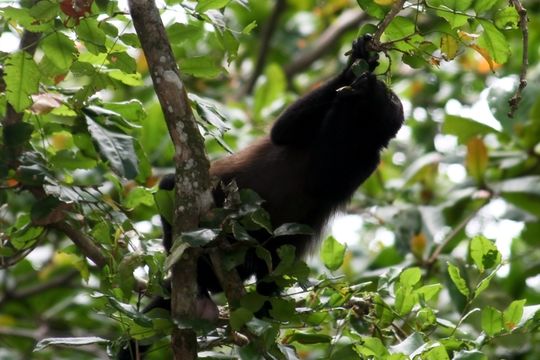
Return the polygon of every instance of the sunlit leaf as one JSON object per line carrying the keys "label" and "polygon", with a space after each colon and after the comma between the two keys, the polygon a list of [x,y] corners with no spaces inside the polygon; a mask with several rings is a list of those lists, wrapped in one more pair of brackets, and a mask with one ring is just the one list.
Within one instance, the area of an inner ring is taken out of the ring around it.
{"label": "sunlit leaf", "polygon": [[460,275],[460,271],[458,267],[449,262],[448,263],[448,272],[450,276],[451,279],[457,288],[464,296],[469,297],[470,293],[469,287],[468,287],[467,283],[464,278]]}
{"label": "sunlit leaf", "polygon": [[4,73],[4,80],[6,84],[6,96],[8,101],[17,112],[21,112],[27,108],[32,104],[30,97],[30,95],[37,93],[40,76],[39,70],[36,64],[30,55],[26,52],[16,52],[10,55],[9,55],[5,63]]}
{"label": "sunlit leaf", "polygon": [[451,60],[455,58],[458,52],[459,48],[459,44],[456,39],[452,36],[448,34],[444,34],[441,36],[441,40],[440,47],[442,52],[445,59],[446,60]]}
{"label": "sunlit leaf", "polygon": [[480,23],[484,30],[479,38],[478,42],[478,46],[483,49],[487,50],[490,55],[496,63],[503,64],[507,61],[511,51],[508,43],[504,35],[490,22],[486,20],[477,19],[479,23]]}
{"label": "sunlit leaf", "polygon": [[498,310],[490,306],[485,306],[482,311],[481,323],[482,329],[488,336],[493,336],[499,333],[504,329],[503,324],[503,314]]}
{"label": "sunlit leaf", "polygon": [[346,249],[346,247],[340,243],[333,237],[329,236],[323,241],[320,252],[322,260],[324,264],[329,270],[334,271],[338,269],[342,265]]}
{"label": "sunlit leaf", "polygon": [[473,237],[469,244],[469,254],[471,258],[481,273],[488,269],[495,267],[501,263],[501,255],[498,250],[494,243],[489,240],[481,235]]}

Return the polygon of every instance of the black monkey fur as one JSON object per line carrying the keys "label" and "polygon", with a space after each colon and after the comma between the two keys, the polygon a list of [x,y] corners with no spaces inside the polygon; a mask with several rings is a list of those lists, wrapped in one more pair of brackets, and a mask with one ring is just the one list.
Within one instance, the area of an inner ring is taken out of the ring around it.
{"label": "black monkey fur", "polygon": [[[371,174],[379,164],[381,151],[397,133],[404,120],[401,101],[372,72],[378,64],[376,55],[371,55],[366,47],[369,36],[365,36],[354,42],[347,67],[337,76],[299,99],[283,112],[272,127],[270,136],[265,136],[243,150],[212,163],[209,174],[218,178],[225,184],[235,180],[239,188],[247,188],[256,191],[266,202],[262,205],[269,213],[274,228],[289,222],[307,224],[318,234],[331,214],[350,199],[354,192]],[[302,256],[310,249],[315,237],[302,235],[271,239],[265,247],[271,252],[275,267],[278,260],[276,250],[283,244],[295,245],[297,255]],[[198,268],[198,283],[202,294],[221,291],[221,286],[207,260],[201,259]],[[254,256],[248,256],[245,263],[237,269],[241,278],[245,279],[254,274],[260,279],[266,275],[267,267],[264,261]],[[369,70],[359,76],[355,75],[352,68],[356,59],[363,59],[369,64]],[[171,226],[162,218],[165,248],[169,251],[171,244]],[[174,174],[163,177],[159,185],[161,189],[172,190],[174,186]],[[257,290],[264,295],[274,294],[277,289],[271,284],[259,284]],[[220,189],[215,189],[214,198],[218,206],[222,205],[223,197]],[[262,243],[269,239],[256,239]]]}
{"label": "black monkey fur", "polygon": [[[318,234],[334,211],[346,204],[358,187],[374,172],[380,161],[380,153],[399,130],[404,120],[402,105],[398,97],[372,73],[378,63],[378,56],[367,51],[367,44],[371,38],[365,35],[354,42],[346,68],[337,76],[299,99],[281,114],[271,129],[271,134],[260,139],[246,149],[212,163],[210,173],[226,184],[235,179],[239,188],[253,189],[265,200],[263,207],[269,212],[273,227],[277,227],[285,223],[299,223],[308,225]],[[268,273],[267,265],[255,255],[248,252],[244,263],[237,268],[240,278],[245,279],[255,274],[258,280],[257,291],[263,295],[274,295],[279,291],[277,284],[259,281]],[[297,235],[268,240],[269,234],[262,238],[257,238],[272,255],[274,269],[278,262],[277,250],[281,245],[290,244],[295,246],[297,256],[303,256],[316,242],[317,237]],[[208,292],[223,291],[208,259],[204,258],[199,259],[197,279],[201,298],[209,299]],[[165,248],[168,252],[172,244],[171,225],[162,218]],[[174,174],[164,176],[159,185],[160,189],[170,190],[174,189]],[[362,58],[370,69],[357,76],[353,70],[353,63]],[[216,204],[222,206],[223,194],[219,187],[213,193]]]}

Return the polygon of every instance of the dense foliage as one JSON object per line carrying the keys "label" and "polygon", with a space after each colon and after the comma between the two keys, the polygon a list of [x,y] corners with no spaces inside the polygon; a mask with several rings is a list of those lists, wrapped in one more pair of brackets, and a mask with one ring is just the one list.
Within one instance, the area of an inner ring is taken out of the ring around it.
{"label": "dense foliage", "polygon": [[[194,1],[170,0],[160,4],[163,19],[211,159],[239,149],[264,132],[278,113],[298,95],[340,70],[352,41],[360,34],[384,31],[381,38],[386,54],[377,70],[405,103],[407,123],[386,152],[376,173],[364,184],[333,229],[334,235],[323,239],[320,252],[306,264],[295,259],[293,247],[282,248],[282,263],[270,275],[288,288],[284,296],[271,299],[273,321],[252,317],[265,300],[250,285],[239,307],[225,314],[219,325],[196,323],[202,358],[343,359],[437,359],[540,358],[540,144],[540,3],[522,0],[528,12],[528,84],[512,117],[508,100],[515,95],[523,65],[524,18],[519,1],[471,0],[406,2],[384,27],[380,23],[399,0],[289,0],[285,1],[207,0]],[[140,312],[149,297],[166,294],[162,279],[182,251],[177,248],[168,259],[161,248],[158,212],[170,217],[172,203],[168,193],[155,191],[158,177],[173,170],[173,149],[125,3],[109,0],[32,0],[1,4],[0,162],[0,359],[104,358],[129,336],[154,346],[149,358],[162,359],[170,353],[168,339],[173,323],[165,311]],[[188,246],[202,246],[224,232],[251,246],[249,231],[261,228],[276,235],[309,231],[299,223],[272,229],[256,193],[231,191],[233,205],[219,213],[221,222],[182,236]],[[225,259],[231,267],[243,259],[241,250]],[[227,305],[220,294],[215,300]],[[261,247],[258,256],[268,257]]]}

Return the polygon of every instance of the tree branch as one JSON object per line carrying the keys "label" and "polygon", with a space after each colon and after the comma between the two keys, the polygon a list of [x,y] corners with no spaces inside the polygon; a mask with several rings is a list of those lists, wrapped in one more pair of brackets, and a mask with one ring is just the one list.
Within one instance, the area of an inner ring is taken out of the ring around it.
{"label": "tree branch", "polygon": [[367,15],[363,12],[357,9],[344,11],[332,25],[327,29],[321,35],[311,47],[294,58],[290,64],[286,66],[284,70],[287,77],[292,77],[306,69],[315,61],[323,56],[327,52],[334,47],[338,39],[347,31],[357,26],[365,20],[367,19]]}
{"label": "tree branch", "polygon": [[522,93],[523,89],[527,86],[527,81],[526,79],[528,67],[528,24],[527,10],[523,6],[519,0],[509,0],[517,11],[519,16],[519,26],[522,32],[523,49],[521,70],[519,79],[520,79],[518,87],[515,93],[509,101],[510,110],[507,116],[512,117],[517,109],[520,102],[522,98]]}
{"label": "tree branch", "polygon": [[[158,9],[152,0],[129,0],[128,2],[133,23],[146,58],[156,94],[159,100],[175,150],[174,158],[176,167],[175,188],[175,209],[173,221],[173,239],[177,239],[182,232],[192,230],[198,227],[199,215],[207,211],[212,204],[211,183],[209,173],[209,162],[205,154],[204,142],[197,125],[175,60]],[[171,310],[173,319],[192,319],[196,313],[196,302],[198,291],[196,280],[197,258],[200,252],[198,248],[188,248],[178,262],[173,266],[171,286]],[[197,350],[196,333],[190,328],[174,328],[172,335],[172,345],[175,359],[197,359]]]}
{"label": "tree branch", "polygon": [[280,16],[286,8],[286,0],[277,0],[269,19],[266,23],[262,32],[262,37],[255,67],[244,89],[241,93],[244,95],[248,95],[252,93],[253,89],[258,78],[262,72],[265,65],[271,41],[275,31]]}
{"label": "tree branch", "polygon": [[[372,44],[376,45],[380,45],[380,39],[382,35],[391,22],[403,8],[405,0],[397,0],[393,5],[389,12],[388,12],[383,20],[378,24],[376,33],[374,34]],[[379,50],[378,48],[373,50]]]}
{"label": "tree branch", "polygon": [[236,269],[227,270],[223,262],[223,255],[231,245],[228,242],[225,238],[220,238],[216,240],[216,246],[210,249],[210,258],[217,277],[219,282],[222,287],[230,307],[233,309],[239,305],[240,300],[245,293],[245,289]]}
{"label": "tree branch", "polygon": [[93,239],[73,227],[66,222],[61,221],[56,223],[50,224],[50,227],[54,228],[62,232],[72,240],[72,241],[83,254],[91,260],[99,267],[105,267],[108,263],[108,256],[104,253],[102,249],[94,243]]}
{"label": "tree branch", "polygon": [[438,258],[444,249],[459,232],[476,216],[478,212],[483,206],[479,206],[476,210],[473,211],[467,216],[455,227],[452,230],[446,237],[437,247],[432,254],[425,263],[428,268],[432,266],[438,259]]}
{"label": "tree branch", "polygon": [[51,289],[64,286],[77,276],[80,273],[76,270],[71,270],[54,278],[46,282],[38,283],[38,284],[10,292],[6,291],[5,292],[4,296],[0,298],[0,307],[8,301],[13,300],[24,299],[28,297],[36,295]]}

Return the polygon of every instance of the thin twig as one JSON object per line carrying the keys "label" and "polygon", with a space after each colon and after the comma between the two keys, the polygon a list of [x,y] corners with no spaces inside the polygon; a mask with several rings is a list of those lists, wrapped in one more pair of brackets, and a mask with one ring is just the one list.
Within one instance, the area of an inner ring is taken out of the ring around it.
{"label": "thin twig", "polygon": [[105,267],[108,263],[108,256],[103,252],[101,248],[96,245],[92,239],[83,233],[71,226],[65,222],[60,222],[49,225],[59,230],[69,237],[72,241],[83,254],[91,260],[99,267]]}
{"label": "thin twig", "polygon": [[480,207],[472,212],[455,227],[452,230],[446,237],[438,246],[426,262],[426,264],[428,267],[434,264],[444,249],[457,234],[468,224],[470,220],[476,216],[478,212],[482,207]]}
{"label": "thin twig", "polygon": [[262,37],[256,63],[254,70],[247,82],[245,89],[241,92],[243,95],[247,95],[251,94],[257,80],[262,72],[265,65],[271,41],[276,29],[278,21],[281,15],[286,8],[286,0],[276,0],[275,5],[268,21],[265,25],[262,31]]}
{"label": "thin twig", "polygon": [[344,11],[333,24],[326,30],[322,34],[310,48],[293,59],[291,63],[285,67],[284,71],[287,77],[289,78],[301,72],[308,67],[336,45],[338,39],[346,32],[362,23],[368,17],[365,13],[357,9]]}
{"label": "thin twig", "polygon": [[522,93],[523,89],[527,86],[527,81],[526,79],[528,67],[528,25],[527,10],[523,6],[519,0],[510,0],[512,4],[517,11],[519,16],[519,26],[522,32],[523,49],[521,70],[519,80],[520,78],[518,89],[517,87],[516,92],[509,101],[510,110],[507,116],[512,117],[517,109],[520,102],[522,98]]}
{"label": "thin twig", "polygon": [[[405,0],[399,0],[394,3],[392,7],[385,17],[377,27],[377,31],[374,33],[372,44],[380,44],[380,39],[382,35],[391,22],[403,8]],[[373,49],[376,50],[378,49]]]}

